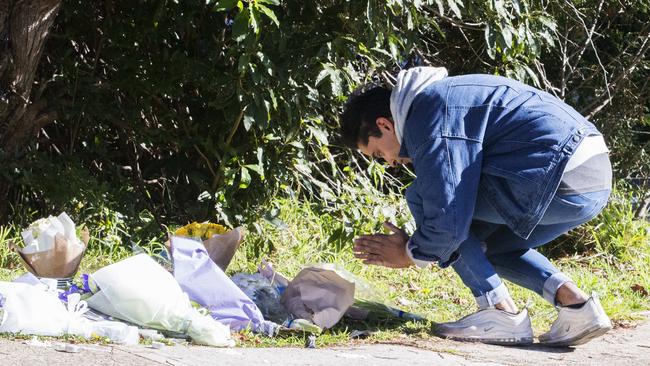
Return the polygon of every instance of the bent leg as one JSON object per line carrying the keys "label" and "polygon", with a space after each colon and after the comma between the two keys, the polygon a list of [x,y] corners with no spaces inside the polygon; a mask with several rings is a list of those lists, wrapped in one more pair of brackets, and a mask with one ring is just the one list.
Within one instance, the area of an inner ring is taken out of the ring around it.
{"label": "bent leg", "polygon": [[544,256],[534,249],[525,249],[504,253],[494,254],[488,257],[491,262],[500,276],[518,285],[533,291],[541,296],[551,304],[555,305],[556,294],[559,288],[571,280],[558,269]]}
{"label": "bent leg", "polygon": [[533,342],[533,332],[527,310],[518,312],[511,298],[505,285],[500,279],[491,263],[487,259],[481,243],[472,231],[469,238],[458,247],[459,259],[451,265],[464,282],[472,291],[481,310],[464,317],[457,321],[438,324],[435,329],[436,334],[442,337],[456,339],[508,345],[514,345],[529,344]]}
{"label": "bent leg", "polygon": [[467,287],[469,287],[478,304],[481,309],[489,308],[509,298],[509,293],[493,266],[488,259],[482,247],[481,243],[471,232],[469,238],[461,244],[457,251],[459,255],[458,260],[451,265]]}
{"label": "bent leg", "polygon": [[526,240],[515,234],[506,225],[501,225],[485,239],[487,249],[486,255],[497,271],[502,277],[539,294],[555,306],[557,290],[571,280],[557,269],[546,257],[533,249],[547,243],[574,228],[592,219],[605,206],[609,194],[609,190],[569,196],[556,196],[539,224]]}

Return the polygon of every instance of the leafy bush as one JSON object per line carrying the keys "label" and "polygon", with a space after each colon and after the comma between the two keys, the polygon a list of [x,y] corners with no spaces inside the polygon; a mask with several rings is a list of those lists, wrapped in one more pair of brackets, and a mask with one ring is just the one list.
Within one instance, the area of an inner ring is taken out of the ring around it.
{"label": "leafy bush", "polygon": [[643,261],[650,263],[647,252],[650,244],[650,222],[646,220],[641,220],[636,217],[638,198],[638,190],[625,184],[620,183],[616,188],[611,196],[608,204],[599,215],[589,222],[575,229],[540,249],[549,256],[556,257],[572,256],[576,254],[599,257],[611,264],[616,263],[629,263],[637,261]]}
{"label": "leafy bush", "polygon": [[648,47],[647,4],[628,1],[535,2],[527,0],[328,1],[308,2],[294,0],[146,2],[90,2],[74,0],[62,4],[37,74],[38,93],[59,116],[39,133],[18,158],[0,155],[4,169],[0,185],[10,185],[12,208],[4,216],[21,223],[37,216],[65,209],[100,226],[106,217],[120,217],[121,236],[154,237],[164,225],[209,219],[231,225],[274,214],[267,205],[275,196],[306,197],[325,200],[325,207],[353,216],[367,203],[358,199],[358,187],[382,194],[398,193],[412,179],[340,148],[334,135],[341,106],[349,92],[368,82],[390,85],[397,70],[418,65],[445,65],[454,74],[482,72],[511,76],[549,90],[590,115],[605,132],[613,149],[618,178],[646,178],[648,174]]}

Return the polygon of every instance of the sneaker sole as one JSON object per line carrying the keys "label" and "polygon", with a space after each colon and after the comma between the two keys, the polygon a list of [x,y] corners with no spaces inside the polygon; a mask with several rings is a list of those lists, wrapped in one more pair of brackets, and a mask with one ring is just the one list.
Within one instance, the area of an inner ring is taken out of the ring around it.
{"label": "sneaker sole", "polygon": [[450,339],[455,341],[468,342],[481,343],[497,345],[506,346],[516,346],[529,345],[533,343],[533,337],[517,338],[469,338],[453,337],[441,336],[446,339]]}
{"label": "sneaker sole", "polygon": [[545,346],[552,347],[567,347],[581,345],[586,343],[590,341],[595,338],[599,337],[603,335],[613,328],[611,325],[597,325],[582,332],[575,336],[570,338],[557,341],[550,341],[544,342],[540,341],[540,344]]}

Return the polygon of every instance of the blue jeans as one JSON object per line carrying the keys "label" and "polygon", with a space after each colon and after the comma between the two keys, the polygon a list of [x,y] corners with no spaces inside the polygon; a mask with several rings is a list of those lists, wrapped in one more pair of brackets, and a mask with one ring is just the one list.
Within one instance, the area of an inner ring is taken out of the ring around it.
{"label": "blue jeans", "polygon": [[459,258],[452,266],[472,292],[476,299],[480,308],[487,308],[509,297],[508,291],[500,278],[503,278],[537,293],[550,303],[556,305],[555,298],[557,290],[570,279],[562,273],[544,256],[534,249],[549,242],[572,229],[594,218],[606,205],[611,189],[594,192],[568,195],[556,194],[541,220],[526,240],[513,233],[504,221],[488,203],[479,197],[476,204],[469,238],[458,248]]}

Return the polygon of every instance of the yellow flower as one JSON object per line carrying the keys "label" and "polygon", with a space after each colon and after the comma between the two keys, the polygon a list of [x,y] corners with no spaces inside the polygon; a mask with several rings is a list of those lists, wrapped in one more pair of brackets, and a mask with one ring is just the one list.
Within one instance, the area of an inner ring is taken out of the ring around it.
{"label": "yellow flower", "polygon": [[212,223],[208,223],[209,230],[213,231],[217,234],[222,234],[226,232],[227,230],[224,226],[217,224]]}
{"label": "yellow flower", "polygon": [[188,236],[188,231],[186,227],[181,227],[175,231],[175,235],[182,236]]}
{"label": "yellow flower", "polygon": [[207,239],[211,237],[216,234],[222,234],[227,232],[227,228],[221,225],[209,222],[201,223],[193,222],[176,230],[175,234],[180,236],[197,237],[195,238]]}

